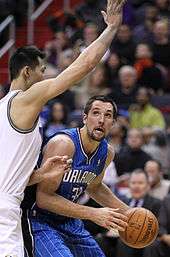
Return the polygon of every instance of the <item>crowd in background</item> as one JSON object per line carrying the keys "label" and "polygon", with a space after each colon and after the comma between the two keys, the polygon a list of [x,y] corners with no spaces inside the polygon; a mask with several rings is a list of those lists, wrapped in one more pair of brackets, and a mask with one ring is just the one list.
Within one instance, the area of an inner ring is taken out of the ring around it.
{"label": "crowd in background", "polygon": [[[170,0],[130,0],[125,4],[123,23],[120,27],[116,37],[100,63],[92,72],[70,90],[49,102],[42,111],[41,116],[45,140],[62,129],[82,125],[83,106],[90,96],[103,94],[110,96],[116,103],[118,107],[118,118],[111,131],[108,140],[115,149],[115,160],[107,168],[104,182],[123,200],[132,206],[144,207],[153,211],[160,221],[160,230],[158,239],[149,247],[144,250],[136,250],[126,246],[119,240],[116,233],[112,231],[105,231],[93,224],[86,224],[90,231],[95,236],[105,252],[107,257],[122,256],[144,257],[158,256],[167,257],[170,249],[170,206],[170,195],[168,195],[170,188],[170,32]],[[105,26],[100,11],[105,8],[106,0],[85,0],[73,10],[69,9],[61,12],[55,11],[48,19],[48,24],[54,33],[54,38],[45,44],[47,67],[44,77],[48,78],[56,76],[69,66],[85,48],[94,41]],[[88,196],[84,196],[80,201],[94,206],[96,204]],[[0,87],[0,97],[4,96],[7,92],[5,87]],[[0,1],[0,5],[5,1]]]}

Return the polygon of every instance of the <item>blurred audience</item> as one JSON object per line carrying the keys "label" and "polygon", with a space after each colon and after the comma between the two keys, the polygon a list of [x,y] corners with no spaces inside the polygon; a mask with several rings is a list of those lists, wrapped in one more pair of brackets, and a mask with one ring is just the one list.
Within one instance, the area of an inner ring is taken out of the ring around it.
{"label": "blurred audience", "polygon": [[56,133],[63,129],[65,129],[67,125],[67,113],[65,108],[63,104],[59,102],[56,102],[52,105],[50,115],[46,125],[45,124],[44,133],[45,138],[48,138],[52,136]]}
{"label": "blurred audience", "polygon": [[125,24],[122,24],[118,30],[116,39],[112,42],[111,49],[111,51],[113,51],[117,53],[121,58],[124,63],[127,64],[133,64],[135,53],[136,44],[135,43],[132,36],[132,32],[129,26]]}
{"label": "blurred audience", "polygon": [[[160,208],[161,202],[160,200],[153,197],[148,194],[150,188],[148,175],[141,169],[138,169],[133,171],[130,177],[129,182],[129,188],[131,196],[127,201],[127,205],[128,204],[132,207],[142,207],[147,209],[151,211],[157,216],[158,216]],[[118,240],[117,249],[117,257],[144,257],[144,249],[138,249],[132,248],[126,245],[120,240]]]}
{"label": "blurred audience", "polygon": [[152,52],[151,48],[146,44],[138,44],[136,50],[135,56],[136,58],[134,66],[137,72],[138,83],[142,86],[144,86],[153,89],[154,92],[157,92],[164,89],[164,80],[163,75],[161,71],[157,65],[154,62],[152,58],[153,53]]}
{"label": "blurred audience", "polygon": [[169,25],[167,20],[162,20],[155,22],[155,23],[153,27],[153,42],[152,46],[153,54],[153,58],[156,63],[159,63],[168,68],[170,67],[170,50],[169,31]]}
{"label": "blurred audience", "polygon": [[153,160],[149,160],[151,161],[146,162],[144,167],[145,171],[148,175],[151,188],[149,194],[152,196],[162,200],[168,193],[170,189],[170,180],[165,179],[163,178],[163,174],[162,167],[159,161]]}
{"label": "blurred audience", "polygon": [[[148,141],[148,143],[143,146],[143,150],[150,154],[152,157],[154,159],[160,162],[162,166],[162,170],[165,176],[170,177],[170,157],[169,159],[170,153],[170,145],[169,147],[167,136],[164,131],[160,130],[152,130],[151,133],[150,141]],[[143,134],[143,131],[142,132]]]}
{"label": "blurred audience", "polygon": [[159,236],[157,240],[150,246],[147,247],[144,251],[144,256],[147,257],[169,257],[170,249],[170,218],[169,220],[170,214],[170,194],[168,194],[164,199],[162,202],[159,214]]}
{"label": "blurred audience", "polygon": [[151,160],[151,156],[142,150],[143,141],[143,137],[141,131],[137,129],[131,129],[128,131],[127,138],[127,145],[123,146],[120,150],[118,154],[116,154],[115,159],[115,165],[117,172],[119,176],[124,174],[126,173],[130,173],[135,169],[142,168],[143,170],[145,163],[149,160]]}
{"label": "blurred audience", "polygon": [[151,43],[153,39],[153,27],[154,23],[157,19],[158,11],[156,7],[152,5],[148,5],[150,6],[146,6],[144,16],[144,21],[138,25],[134,27],[133,32],[133,36],[134,40],[137,44],[140,43]]}
{"label": "blurred audience", "polygon": [[129,109],[130,115],[130,126],[133,128],[142,128],[147,127],[164,129],[165,127],[165,122],[164,118],[162,114],[156,107],[152,106],[150,101],[151,97],[150,91],[146,88],[141,88],[143,87],[139,88],[136,97],[136,105],[131,105]]}
{"label": "blurred audience", "polygon": [[135,98],[138,87],[137,80],[137,73],[135,69],[131,66],[124,65],[126,66],[122,66],[119,71],[119,81],[112,86],[112,91],[109,95],[116,103],[118,107],[118,109],[128,110],[129,106],[134,103],[136,102]]}

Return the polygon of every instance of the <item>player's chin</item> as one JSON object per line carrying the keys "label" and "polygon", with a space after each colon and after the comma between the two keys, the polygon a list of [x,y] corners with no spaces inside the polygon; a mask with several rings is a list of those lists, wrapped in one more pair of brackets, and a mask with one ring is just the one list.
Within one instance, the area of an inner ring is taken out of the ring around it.
{"label": "player's chin", "polygon": [[92,138],[94,138],[92,139],[98,142],[102,141],[105,137],[104,135],[102,136],[96,135],[94,133]]}

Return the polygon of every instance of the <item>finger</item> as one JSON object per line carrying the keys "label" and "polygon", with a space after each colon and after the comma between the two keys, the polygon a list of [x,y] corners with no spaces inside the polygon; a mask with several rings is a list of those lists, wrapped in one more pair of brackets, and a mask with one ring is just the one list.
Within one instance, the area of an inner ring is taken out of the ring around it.
{"label": "finger", "polygon": [[70,159],[67,159],[67,164],[70,165],[74,162],[73,161],[70,157]]}
{"label": "finger", "polygon": [[122,227],[126,228],[128,225],[128,223],[122,220],[115,218],[111,217],[110,216],[109,221],[114,223]]}
{"label": "finger", "polygon": [[101,11],[101,13],[105,21],[106,21],[107,15],[105,11]]}
{"label": "finger", "polygon": [[110,211],[110,214],[115,218],[121,219],[122,220],[126,222],[128,221],[128,217],[123,214],[119,212],[114,211]]}
{"label": "finger", "polygon": [[[54,156],[47,159],[51,162],[62,161],[63,161],[63,156]],[[64,156],[64,158],[65,158],[65,157]]]}
{"label": "finger", "polygon": [[111,230],[109,229],[116,229],[120,231],[125,231],[125,228],[120,226],[121,225],[118,225],[112,222],[108,222],[106,223],[107,229]]}

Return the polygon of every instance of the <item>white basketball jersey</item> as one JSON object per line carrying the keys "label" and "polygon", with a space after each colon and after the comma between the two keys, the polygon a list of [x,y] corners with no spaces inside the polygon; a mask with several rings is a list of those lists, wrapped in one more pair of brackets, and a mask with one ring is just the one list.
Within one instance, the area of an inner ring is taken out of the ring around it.
{"label": "white basketball jersey", "polygon": [[10,117],[10,106],[12,100],[19,91],[20,90],[16,90],[8,93],[0,102],[0,193],[6,193],[13,196],[18,198],[21,201],[23,197],[24,190],[29,180],[31,174],[37,162],[41,146],[42,141],[39,129],[39,120],[32,129],[26,131],[18,129],[14,126]]}

